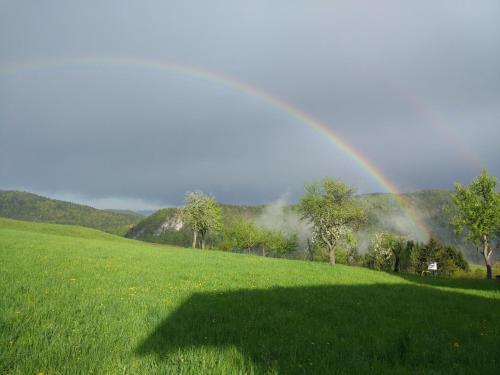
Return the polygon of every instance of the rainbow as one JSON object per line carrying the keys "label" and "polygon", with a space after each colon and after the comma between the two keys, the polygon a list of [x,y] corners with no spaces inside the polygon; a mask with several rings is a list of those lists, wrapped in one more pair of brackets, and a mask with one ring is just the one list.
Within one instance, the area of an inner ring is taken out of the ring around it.
{"label": "rainbow", "polygon": [[257,98],[288,114],[321,134],[332,143],[378,183],[384,190],[393,194],[400,207],[413,222],[417,231],[415,235],[419,238],[426,238],[430,236],[431,231],[419,216],[412,205],[389,179],[385,177],[381,170],[377,167],[351,145],[341,138],[324,123],[282,99],[250,84],[221,73],[217,73],[194,66],[161,61],[132,58],[86,57],[51,60],[40,60],[29,62],[0,65],[0,75],[10,74],[33,69],[62,67],[74,65],[117,66],[147,68],[172,71],[182,74],[215,82]]}

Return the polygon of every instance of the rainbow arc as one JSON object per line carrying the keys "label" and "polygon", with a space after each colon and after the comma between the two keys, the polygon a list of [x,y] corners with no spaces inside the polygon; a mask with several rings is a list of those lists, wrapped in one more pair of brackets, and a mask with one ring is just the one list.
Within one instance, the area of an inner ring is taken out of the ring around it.
{"label": "rainbow arc", "polygon": [[402,194],[395,185],[368,158],[346,141],[340,137],[325,123],[315,118],[301,109],[270,93],[248,83],[221,73],[217,73],[193,66],[153,60],[132,58],[96,57],[82,57],[69,59],[41,60],[0,66],[0,75],[13,74],[34,69],[55,68],[60,67],[85,65],[119,67],[131,67],[164,70],[215,82],[264,101],[275,108],[295,118],[301,123],[318,132],[329,140],[337,148],[346,155],[368,175],[379,184],[382,189],[393,194],[398,204],[415,225],[415,235],[419,238],[429,237],[431,231],[419,216],[411,203]]}

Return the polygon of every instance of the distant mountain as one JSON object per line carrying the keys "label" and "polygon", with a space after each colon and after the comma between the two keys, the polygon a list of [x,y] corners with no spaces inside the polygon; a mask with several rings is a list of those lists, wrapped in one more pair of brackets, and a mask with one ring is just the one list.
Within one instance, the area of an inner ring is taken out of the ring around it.
{"label": "distant mountain", "polygon": [[[482,261],[476,251],[461,238],[456,236],[450,223],[453,210],[450,191],[440,190],[423,190],[412,193],[401,194],[404,202],[403,208],[393,194],[384,193],[360,195],[357,197],[365,208],[367,215],[367,221],[363,227],[358,233],[359,248],[364,250],[375,233],[383,230],[405,235],[411,239],[424,241],[428,239],[421,233],[416,233],[414,222],[407,212],[412,212],[414,217],[418,217],[427,229],[427,233],[442,241],[460,248],[469,260],[477,262]],[[168,208],[159,210],[145,218],[127,232],[126,237],[152,242],[167,243],[182,246],[190,246],[191,234],[189,230],[182,222],[178,209]],[[295,215],[295,222],[298,216],[294,206],[281,206],[270,210],[268,206],[250,206],[222,205],[223,217],[226,224],[237,217],[245,217],[268,225],[275,226],[288,215]],[[276,213],[279,209],[283,210],[282,214]],[[289,222],[294,220],[285,219]]]}
{"label": "distant mountain", "polygon": [[112,210],[100,210],[88,206],[67,202],[46,198],[31,193],[15,191],[0,191],[0,216],[20,220],[64,224],[73,224],[102,230],[110,233],[122,235],[126,233],[131,227],[140,222],[143,217],[135,212],[128,212]]}

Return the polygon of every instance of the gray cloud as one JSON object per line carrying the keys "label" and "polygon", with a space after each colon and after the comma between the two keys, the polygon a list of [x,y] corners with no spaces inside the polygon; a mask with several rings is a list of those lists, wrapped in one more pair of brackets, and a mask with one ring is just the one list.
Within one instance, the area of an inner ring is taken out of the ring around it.
{"label": "gray cloud", "polygon": [[[319,119],[368,158],[402,190],[425,188],[451,188],[453,181],[468,182],[482,165],[500,176],[500,69],[500,4],[495,1],[439,1],[399,2],[325,1],[181,2],[147,1],[134,2],[104,1],[83,3],[18,1],[3,4],[0,20],[0,67],[11,63],[76,58],[82,56],[125,57],[193,65],[246,81],[287,101]],[[26,189],[55,196],[74,196],[83,201],[114,202],[121,198],[123,205],[181,203],[184,190],[203,189],[225,202],[253,203],[269,202],[287,188],[295,200],[305,181],[331,174],[359,187],[360,192],[382,191],[380,186],[326,138],[270,103],[216,82],[174,72],[126,66],[70,65],[26,70],[0,75],[0,188]]]}

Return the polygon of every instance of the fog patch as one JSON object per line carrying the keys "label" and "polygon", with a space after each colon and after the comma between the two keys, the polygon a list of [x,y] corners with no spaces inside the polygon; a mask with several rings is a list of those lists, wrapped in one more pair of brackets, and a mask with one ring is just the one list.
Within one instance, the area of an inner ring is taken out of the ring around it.
{"label": "fog patch", "polygon": [[375,210],[371,212],[375,217],[377,221],[375,226],[376,230],[370,230],[362,229],[356,232],[357,244],[358,250],[362,253],[366,252],[376,233],[383,231],[390,232],[401,236],[407,240],[411,240],[419,242],[427,242],[429,239],[429,233],[422,233],[413,219],[403,212],[380,213]]}
{"label": "fog patch", "polygon": [[360,230],[355,233],[355,235],[357,242],[357,249],[360,254],[367,252],[369,246],[374,237],[374,233],[369,232],[365,230]]}
{"label": "fog patch", "polygon": [[292,206],[290,201],[291,195],[289,192],[285,192],[274,202],[265,206],[261,214],[255,220],[256,225],[260,227],[275,231],[279,231],[286,235],[297,235],[300,248],[305,248],[307,243],[307,239],[311,237],[312,233],[312,225],[301,218],[300,214],[295,211]]}

